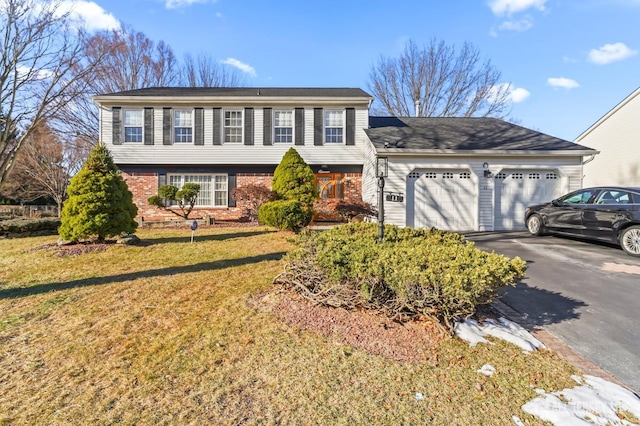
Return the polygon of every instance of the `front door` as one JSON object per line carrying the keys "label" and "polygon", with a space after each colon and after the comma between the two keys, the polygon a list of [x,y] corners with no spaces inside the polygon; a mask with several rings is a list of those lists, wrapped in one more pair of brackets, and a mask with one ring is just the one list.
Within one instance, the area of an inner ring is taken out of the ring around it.
{"label": "front door", "polygon": [[314,204],[315,214],[313,220],[316,221],[340,221],[342,220],[341,216],[335,213],[331,207],[331,200],[338,200],[343,199],[344,175],[341,173],[319,173],[315,175],[316,186],[318,191],[319,199]]}

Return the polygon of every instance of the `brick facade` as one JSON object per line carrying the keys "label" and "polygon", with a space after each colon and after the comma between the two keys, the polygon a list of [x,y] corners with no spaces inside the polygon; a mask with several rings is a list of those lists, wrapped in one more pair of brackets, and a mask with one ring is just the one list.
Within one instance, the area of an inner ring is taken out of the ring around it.
{"label": "brick facade", "polygon": [[[139,210],[136,219],[143,221],[155,221],[172,220],[178,218],[175,214],[148,204],[147,199],[157,194],[158,186],[158,174],[154,172],[122,172],[123,177],[133,195],[133,200]],[[190,216],[194,218],[207,217],[217,220],[238,220],[242,218],[242,207],[195,207]],[[343,179],[343,198],[348,201],[362,201],[362,173],[345,173]],[[236,178],[237,187],[252,185],[260,185],[271,189],[272,174],[266,173],[237,173]]]}

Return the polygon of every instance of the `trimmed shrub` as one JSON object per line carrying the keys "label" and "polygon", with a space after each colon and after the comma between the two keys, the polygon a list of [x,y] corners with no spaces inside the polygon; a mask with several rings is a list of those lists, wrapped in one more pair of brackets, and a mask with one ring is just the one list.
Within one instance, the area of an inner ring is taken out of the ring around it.
{"label": "trimmed shrub", "polygon": [[24,237],[40,235],[55,235],[61,223],[60,219],[35,219],[20,218],[14,219],[0,221],[0,236],[12,238],[17,237]]}
{"label": "trimmed shrub", "polygon": [[324,215],[332,217],[337,216],[344,221],[349,222],[356,221],[359,217],[360,221],[366,217],[377,216],[377,208],[363,201],[349,201],[342,199],[333,199],[319,199],[314,202],[314,210],[316,214]]}
{"label": "trimmed shrub", "polygon": [[[148,203],[162,209],[169,211],[174,214],[187,220],[195,205],[200,188],[201,188],[199,184],[191,182],[186,182],[180,190],[175,186],[166,184],[160,187],[158,191],[158,194],[148,198]],[[179,210],[175,210],[165,204],[165,200],[175,201],[177,203]]]}
{"label": "trimmed shrub", "polygon": [[278,229],[296,231],[301,227],[309,223],[310,219],[310,212],[303,209],[299,201],[295,200],[276,200],[262,205],[259,209],[258,214],[259,222],[266,225],[272,226]]}
{"label": "trimmed shrub", "polygon": [[294,148],[290,148],[285,154],[276,168],[274,172],[272,183],[272,190],[275,192],[278,199],[287,200],[295,200],[299,201],[303,209],[311,210],[314,200],[319,196],[315,182],[315,175],[311,169]]}
{"label": "trimmed shrub", "polygon": [[137,213],[137,208],[133,202],[131,193],[104,144],[99,144],[93,148],[81,169],[71,180],[67,190],[68,198],[65,202],[61,214],[61,224],[58,230],[60,237],[65,240],[73,241],[94,238],[101,242],[106,238],[120,235],[124,233],[133,233],[137,227],[137,223],[134,219]]}
{"label": "trimmed shrub", "polygon": [[472,315],[478,305],[489,303],[495,296],[498,289],[507,285],[513,285],[525,275],[526,263],[518,258],[510,259],[504,256],[479,250],[459,234],[432,229],[414,229],[385,225],[385,242],[377,243],[377,224],[365,223],[351,223],[320,233],[305,233],[299,237],[299,247],[287,255],[285,271],[275,281],[295,289],[317,302],[343,307],[363,307],[382,310],[395,319],[404,320],[417,316],[429,316],[437,319],[452,330],[455,319]]}

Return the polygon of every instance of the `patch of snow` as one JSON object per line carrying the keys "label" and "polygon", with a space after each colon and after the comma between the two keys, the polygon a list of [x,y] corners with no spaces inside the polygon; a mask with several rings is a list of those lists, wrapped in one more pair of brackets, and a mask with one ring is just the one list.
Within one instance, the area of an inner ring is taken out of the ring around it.
{"label": "patch of snow", "polygon": [[519,417],[514,415],[512,418],[513,422],[517,425],[515,426],[525,426],[523,422],[521,421]]}
{"label": "patch of snow", "polygon": [[458,322],[454,328],[454,332],[457,336],[466,341],[469,342],[471,347],[475,346],[479,343],[491,343],[483,337],[485,334],[480,326],[476,320],[472,319],[467,319],[463,322]]}
{"label": "patch of snow", "polygon": [[627,412],[632,414],[640,420],[640,398],[623,387],[598,377],[586,375],[582,378],[573,376],[580,386],[549,393],[545,393],[522,406],[523,411],[557,425],[633,425],[630,421],[618,417],[618,412]]}
{"label": "patch of snow", "polygon": [[508,341],[528,352],[534,351],[540,348],[545,348],[544,344],[534,337],[522,327],[516,323],[501,317],[497,321],[490,319],[485,320],[482,325],[473,319],[467,319],[463,322],[457,323],[454,329],[455,334],[462,339],[470,343],[472,347],[479,343],[489,343],[483,336],[490,335]]}
{"label": "patch of snow", "polygon": [[495,371],[496,371],[495,367],[494,367],[489,364],[485,364],[476,372],[483,374],[487,376],[492,376]]}

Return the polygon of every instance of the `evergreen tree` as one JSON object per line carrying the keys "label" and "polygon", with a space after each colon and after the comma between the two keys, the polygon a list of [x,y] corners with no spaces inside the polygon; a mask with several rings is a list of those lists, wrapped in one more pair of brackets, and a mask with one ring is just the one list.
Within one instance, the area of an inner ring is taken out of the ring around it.
{"label": "evergreen tree", "polygon": [[294,148],[290,148],[285,154],[275,170],[272,185],[272,189],[276,194],[277,198],[284,200],[298,200],[304,209],[311,210],[314,200],[318,198],[318,193],[315,181],[315,175],[308,165]]}
{"label": "evergreen tree", "polygon": [[137,208],[133,202],[132,195],[104,144],[99,144],[94,147],[82,168],[71,180],[67,190],[68,198],[63,207],[59,232],[61,238],[72,241],[95,238],[99,241],[125,233],[133,233],[137,227],[137,223],[134,219],[137,213]]}

